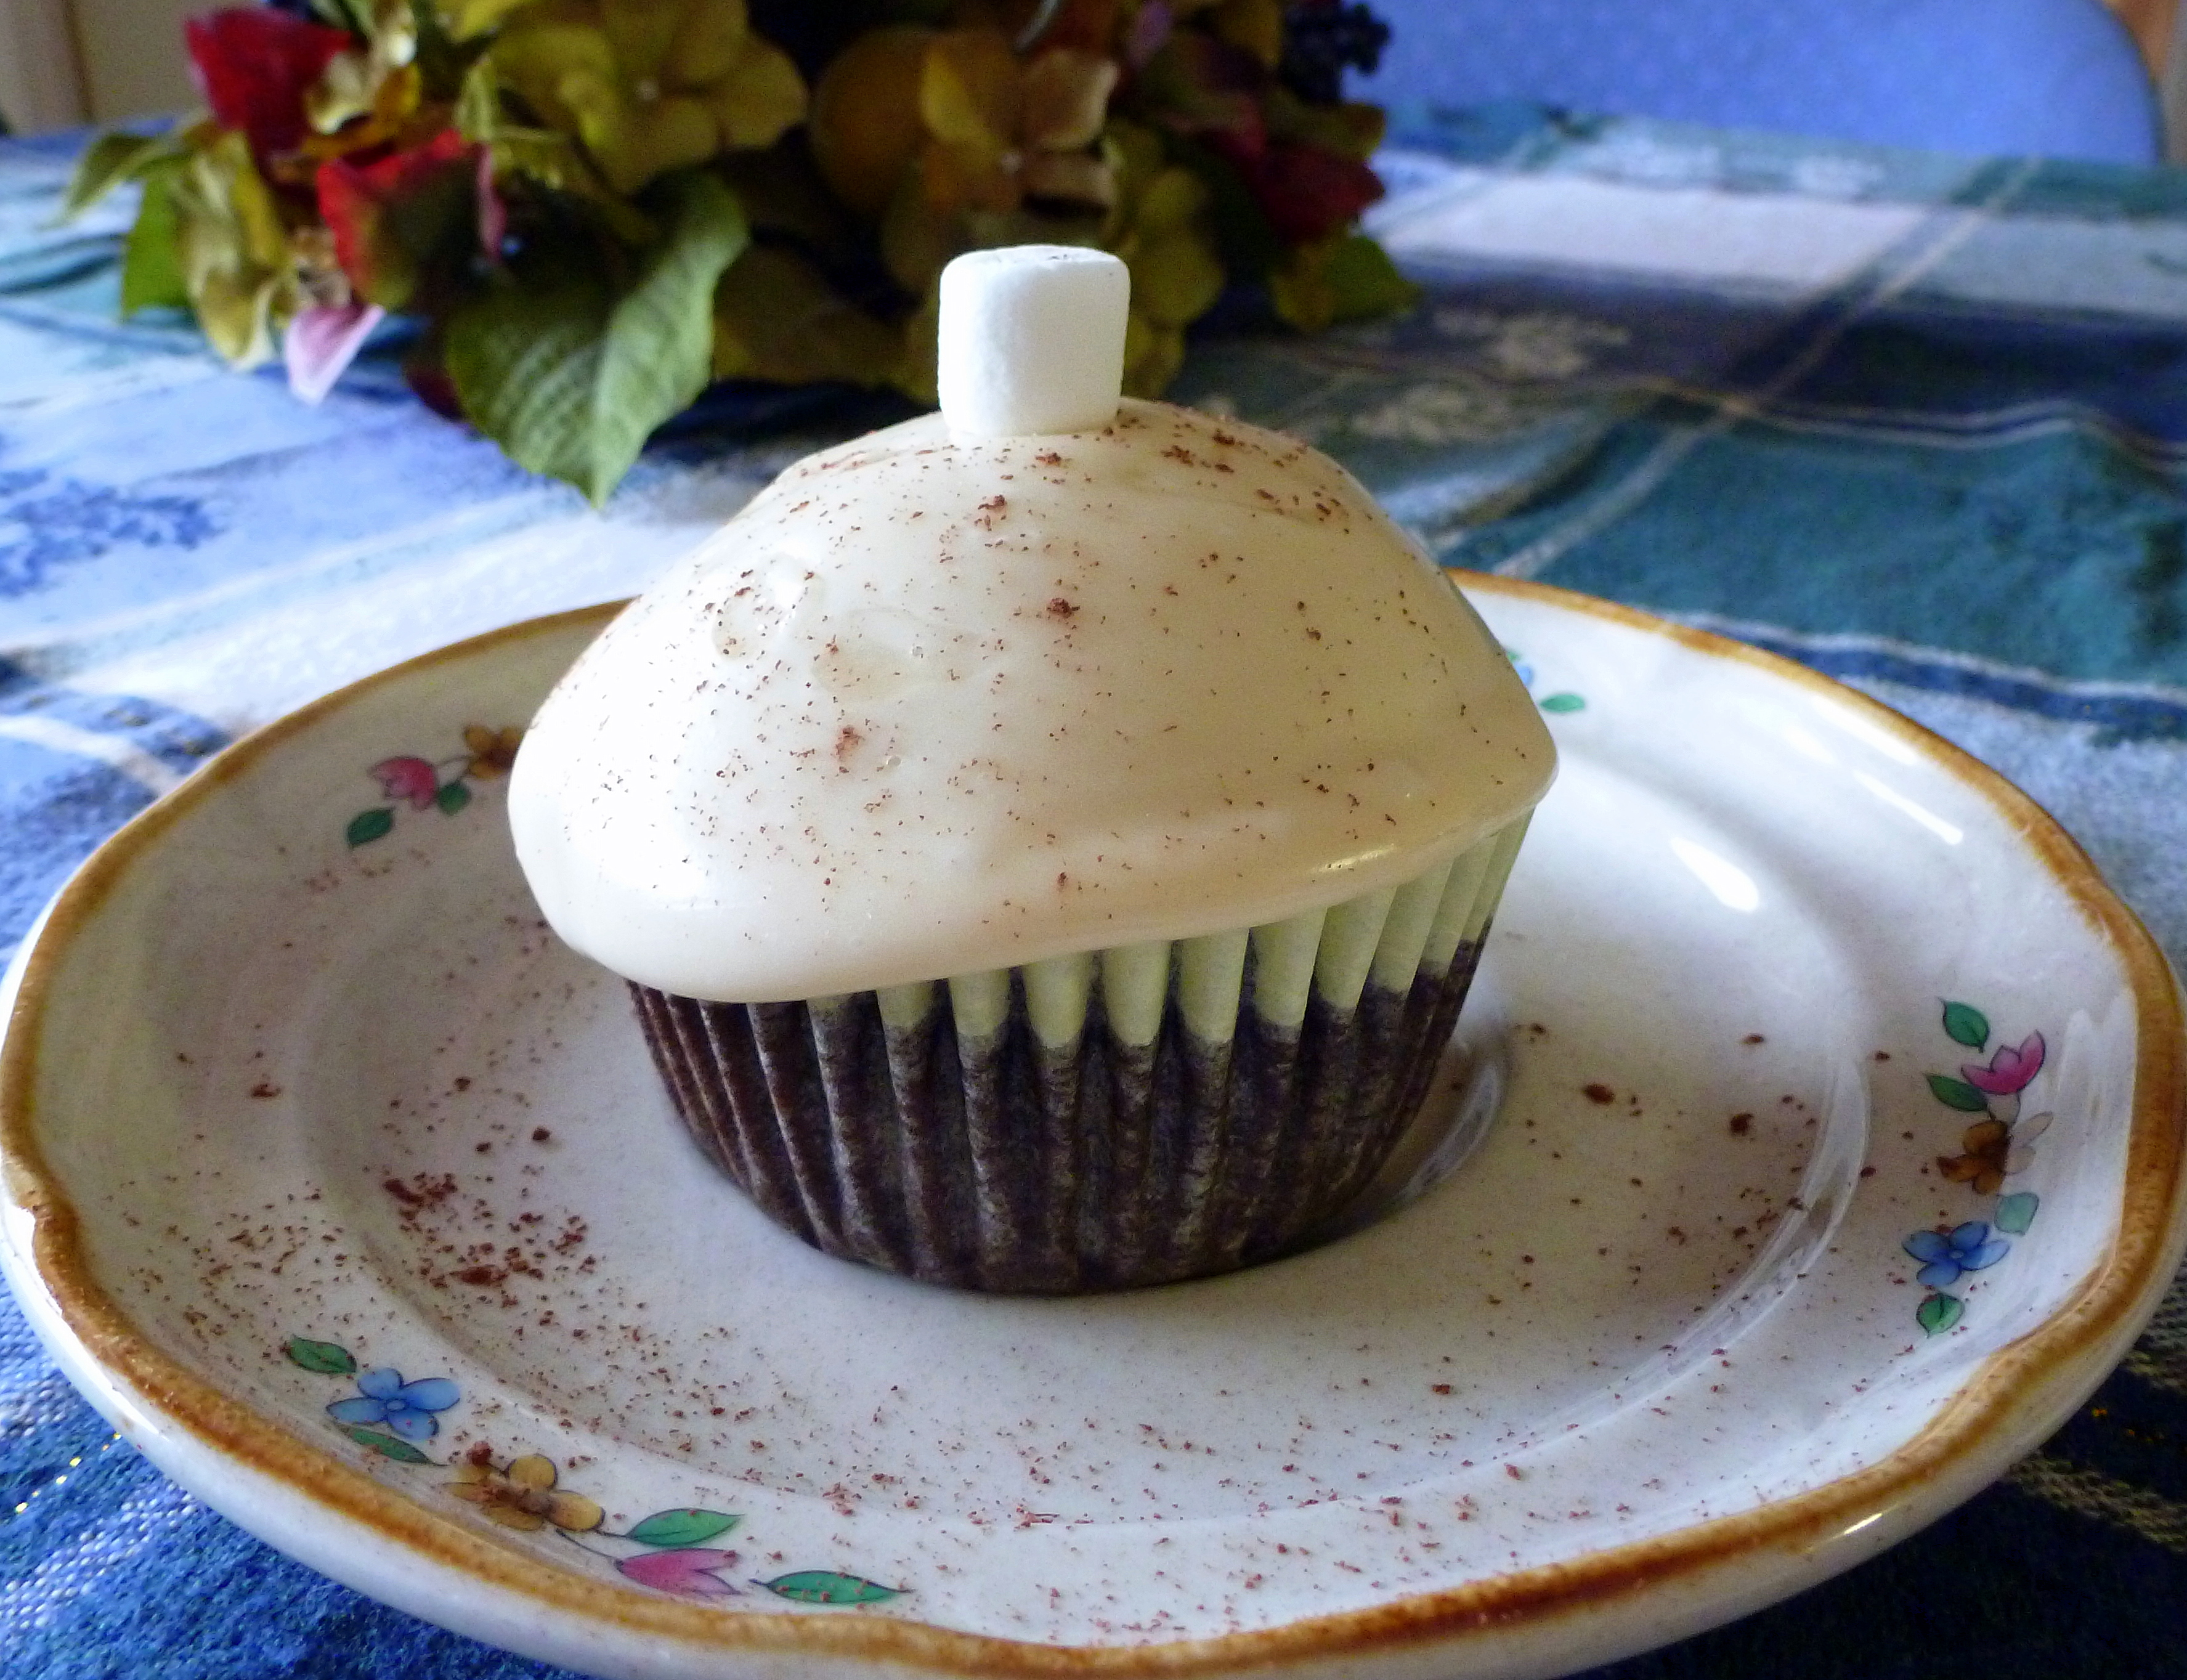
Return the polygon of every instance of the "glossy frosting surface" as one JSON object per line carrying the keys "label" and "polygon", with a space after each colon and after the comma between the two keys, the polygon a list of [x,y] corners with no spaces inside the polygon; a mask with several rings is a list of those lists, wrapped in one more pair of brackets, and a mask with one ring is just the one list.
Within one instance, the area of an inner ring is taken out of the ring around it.
{"label": "glossy frosting surface", "polygon": [[959,442],[931,415],[815,455],[793,467],[614,621],[551,694],[530,730],[511,781],[511,822],[525,873],[547,917],[566,941],[625,976],[682,995],[748,1002],[801,998],[973,972],[1081,951],[1257,924],[1401,881],[1534,804],[1554,775],[1554,748],[1530,699],[1479,618],[1342,468],[1289,437],[1165,405],[1128,402],[1103,432]]}

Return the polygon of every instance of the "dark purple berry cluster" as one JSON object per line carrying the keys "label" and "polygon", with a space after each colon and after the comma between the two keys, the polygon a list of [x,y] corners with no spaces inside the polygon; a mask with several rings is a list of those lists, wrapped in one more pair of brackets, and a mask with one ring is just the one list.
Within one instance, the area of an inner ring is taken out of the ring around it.
{"label": "dark purple berry cluster", "polygon": [[1286,13],[1285,42],[1279,72],[1282,81],[1302,98],[1313,103],[1335,103],[1342,98],[1342,73],[1349,67],[1370,74],[1376,69],[1391,35],[1390,26],[1376,17],[1366,3],[1345,3],[1345,0],[1297,0]]}

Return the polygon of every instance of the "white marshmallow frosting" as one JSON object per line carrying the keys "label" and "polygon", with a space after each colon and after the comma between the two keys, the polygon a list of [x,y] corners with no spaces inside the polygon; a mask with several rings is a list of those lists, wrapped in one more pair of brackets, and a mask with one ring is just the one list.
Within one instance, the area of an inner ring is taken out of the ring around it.
{"label": "white marshmallow frosting", "polygon": [[1339,465],[1283,435],[1163,405],[1126,401],[1106,428],[1067,435],[955,439],[939,414],[872,435],[798,463],[612,622],[544,703],[520,752],[509,794],[517,852],[543,911],[567,941],[627,977],[681,995],[743,1003],[804,998],[967,974],[1079,952],[1257,925],[1408,879],[1534,805],[1554,775],[1555,752],[1540,716],[1492,636],[1432,564]]}

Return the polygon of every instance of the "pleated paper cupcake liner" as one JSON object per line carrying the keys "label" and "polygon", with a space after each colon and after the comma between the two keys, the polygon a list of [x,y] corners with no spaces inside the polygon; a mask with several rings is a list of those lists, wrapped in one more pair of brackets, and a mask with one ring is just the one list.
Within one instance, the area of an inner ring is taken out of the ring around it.
{"label": "pleated paper cupcake liner", "polygon": [[1061,1294],[1142,1285],[1225,1272],[1282,1253],[1341,1211],[1371,1180],[1419,1110],[1460,1011],[1526,823],[1522,818],[1407,884],[1254,930],[1101,951],[953,980],[783,1004],[717,1004],[632,986],[653,1054],[680,1115],[704,1151],[773,1218],[821,1250],[936,1283],[998,1292]]}

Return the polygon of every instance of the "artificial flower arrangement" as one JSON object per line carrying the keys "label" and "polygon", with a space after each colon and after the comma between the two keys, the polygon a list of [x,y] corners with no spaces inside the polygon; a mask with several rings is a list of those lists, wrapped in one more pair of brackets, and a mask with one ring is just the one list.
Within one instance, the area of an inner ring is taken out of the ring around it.
{"label": "artificial flower arrangement", "polygon": [[386,315],[414,318],[405,373],[425,401],[490,435],[517,462],[604,498],[653,430],[718,379],[855,381],[932,400],[937,275],[962,250],[1032,240],[1099,245],[1125,260],[1133,278],[1127,389],[1157,395],[1181,364],[1184,331],[1232,283],[1262,286],[1276,316],[1305,331],[1403,306],[1412,291],[1356,222],[1382,189],[1366,162],[1383,133],[1380,111],[1341,98],[1344,67],[1373,68],[1387,29],[1345,0],[288,0],[214,11],[186,25],[187,47],[211,115],[153,136],[107,132],[87,149],[69,194],[72,212],[126,179],[143,183],[142,205],[124,249],[121,308],[188,307],[219,352],[241,368],[282,356],[298,396],[318,401]]}

